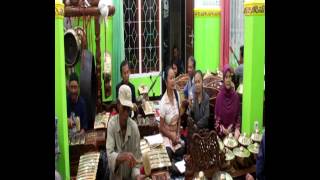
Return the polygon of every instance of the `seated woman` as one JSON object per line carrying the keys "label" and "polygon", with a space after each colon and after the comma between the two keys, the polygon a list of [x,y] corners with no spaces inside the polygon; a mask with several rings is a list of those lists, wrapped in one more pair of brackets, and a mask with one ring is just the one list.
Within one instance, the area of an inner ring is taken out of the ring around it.
{"label": "seated woman", "polygon": [[234,133],[235,137],[238,138],[240,134],[240,125],[241,121],[240,110],[240,103],[238,94],[237,94],[232,86],[231,76],[232,70],[232,69],[228,66],[224,68],[223,74],[223,78],[224,84],[216,98],[215,111],[215,128],[220,137],[222,137],[222,138],[230,133]]}
{"label": "seated woman", "polygon": [[184,152],[183,142],[180,137],[180,131],[179,133],[180,125],[180,117],[179,115],[180,99],[177,92],[174,88],[175,87],[174,72],[172,67],[168,67],[164,73],[164,77],[167,88],[161,99],[160,104],[160,133],[162,134],[167,151],[171,161],[174,160],[178,161],[182,159]]}
{"label": "seated woman", "polygon": [[209,97],[205,91],[203,89],[203,79],[202,72],[199,70],[197,70],[195,74],[195,96],[193,97],[193,101],[192,105],[191,112],[192,117],[195,122],[196,129],[197,128],[208,128],[208,120],[210,111],[209,110]]}

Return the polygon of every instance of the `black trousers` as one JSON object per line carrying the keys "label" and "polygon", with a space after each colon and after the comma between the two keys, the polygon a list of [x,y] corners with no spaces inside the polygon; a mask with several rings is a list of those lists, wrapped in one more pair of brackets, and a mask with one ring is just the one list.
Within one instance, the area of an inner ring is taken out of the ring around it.
{"label": "black trousers", "polygon": [[184,174],[181,174],[175,165],[175,164],[177,161],[181,161],[183,158],[184,153],[185,155],[185,149],[186,148],[182,147],[178,149],[174,152],[173,152],[171,148],[167,147],[166,148],[167,152],[169,156],[170,160],[172,164],[172,165],[173,166],[169,167],[169,171],[171,178],[176,177],[182,176]]}
{"label": "black trousers", "polygon": [[175,162],[180,161],[182,160],[185,153],[186,153],[185,149],[185,145],[182,146],[182,147],[178,149],[174,152],[173,151],[171,148],[167,147],[166,148],[167,152],[171,162]]}

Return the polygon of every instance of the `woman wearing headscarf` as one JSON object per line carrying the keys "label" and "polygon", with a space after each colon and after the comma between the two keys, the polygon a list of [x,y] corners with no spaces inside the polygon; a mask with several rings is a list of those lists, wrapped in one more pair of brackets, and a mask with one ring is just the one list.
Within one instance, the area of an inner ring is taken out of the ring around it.
{"label": "woman wearing headscarf", "polygon": [[234,133],[235,137],[238,138],[240,134],[241,121],[240,110],[240,103],[238,94],[236,92],[232,86],[232,69],[228,66],[226,66],[223,71],[223,78],[224,84],[216,98],[215,113],[215,128],[218,133],[220,137],[224,137],[230,133]]}

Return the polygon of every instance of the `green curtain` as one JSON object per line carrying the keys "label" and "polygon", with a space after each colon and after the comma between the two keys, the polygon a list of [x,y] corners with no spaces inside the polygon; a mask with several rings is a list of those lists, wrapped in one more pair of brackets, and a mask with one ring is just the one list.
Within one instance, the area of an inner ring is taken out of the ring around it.
{"label": "green curtain", "polygon": [[119,69],[121,62],[125,59],[124,40],[124,27],[123,6],[123,2],[119,0],[113,0],[113,3],[115,7],[115,13],[113,17],[113,27],[112,25],[113,38],[112,47],[113,45],[112,60],[112,99],[116,101],[116,86],[121,80],[120,67]]}

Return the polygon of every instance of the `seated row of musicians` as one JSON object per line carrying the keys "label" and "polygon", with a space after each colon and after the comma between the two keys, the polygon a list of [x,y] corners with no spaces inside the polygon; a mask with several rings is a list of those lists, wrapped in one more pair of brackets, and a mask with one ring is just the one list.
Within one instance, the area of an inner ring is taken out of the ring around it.
{"label": "seated row of musicians", "polygon": [[[130,70],[127,61],[123,61],[120,68],[123,81],[117,85],[117,103],[119,114],[111,118],[108,125],[107,141],[106,145],[109,164],[111,174],[110,178],[131,178],[136,177],[139,173],[137,169],[130,170],[130,168],[134,167],[137,159],[141,158],[141,154],[139,145],[140,135],[136,123],[129,118],[130,106],[132,109],[133,105],[128,100],[132,102],[135,98],[134,87],[129,81]],[[175,75],[173,69],[170,67],[165,70],[164,77],[166,83],[167,89],[160,102],[160,131],[164,138],[164,143],[168,152],[168,154],[171,160],[182,160],[182,158],[185,153],[183,144],[184,144],[179,132],[180,122],[179,112],[180,98],[175,88]],[[124,101],[125,97],[128,101]],[[128,90],[123,91],[124,88]]]}
{"label": "seated row of musicians", "polygon": [[[217,97],[214,112],[215,110],[215,129],[221,137],[233,132],[237,138],[240,133],[240,123],[241,119],[240,112],[240,104],[239,97],[235,90],[232,80],[233,69],[228,66],[226,66],[223,71],[223,86],[220,91]],[[209,98],[207,94],[203,89],[203,77],[201,71],[196,72],[196,61],[194,57],[190,56],[187,63],[189,79],[184,89],[184,96],[188,101],[187,106],[190,110],[192,116],[199,129],[200,128],[208,128],[209,108]],[[122,61],[120,68],[121,76],[123,80],[117,85],[116,89],[117,89],[116,93],[118,98],[118,91],[119,87],[123,84],[127,84],[130,88],[132,93],[132,102],[135,103],[135,88],[133,84],[129,82],[130,69],[129,68],[128,61]],[[174,73],[174,77],[176,76],[176,72],[174,70],[174,62],[171,67]],[[179,102],[183,107],[185,103]],[[167,94],[165,93],[162,98]],[[168,92],[168,85],[167,90]]]}
{"label": "seated row of musicians", "polygon": [[[117,104],[119,110],[119,114],[111,118],[108,125],[107,144],[106,143],[110,170],[114,174],[110,177],[120,177],[122,178],[139,177],[138,169],[129,169],[136,166],[136,159],[140,159],[141,155],[139,144],[140,136],[137,125],[133,120],[129,118],[129,113],[133,106],[132,101],[132,87],[125,85],[119,85],[119,94]],[[186,142],[180,138],[180,127],[181,105],[183,105],[175,88],[175,74],[172,67],[167,67],[164,73],[164,77],[167,88],[160,101],[160,132],[163,136],[165,145],[169,156],[172,161],[180,161],[185,153],[184,146]],[[215,113],[216,122],[215,126],[216,130],[221,137],[231,132],[235,132],[236,136],[240,133],[240,117],[239,113],[240,109],[239,98],[232,87],[231,74],[233,69],[226,67],[223,72],[223,77],[224,85],[218,95],[216,100]],[[190,76],[190,80],[187,84],[184,92],[188,100],[188,106],[195,123],[198,128],[207,128],[209,115],[209,98],[203,89],[203,77],[201,71],[195,71],[195,61],[193,57],[188,58],[188,72]],[[125,78],[129,68],[127,62],[124,61],[121,66],[122,77]],[[122,82],[129,82],[127,79]]]}
{"label": "seated row of musicians", "polygon": [[[237,136],[239,134],[240,122],[240,108],[239,97],[232,87],[231,75],[233,72],[231,68],[227,67],[224,70],[224,85],[217,97],[215,109],[215,128],[221,137],[222,136],[234,131]],[[196,121],[199,128],[207,128],[208,124],[208,119],[207,110],[209,105],[207,95],[202,88],[202,81],[203,79],[201,71],[195,74],[196,61],[192,56],[188,58],[188,68],[189,80],[184,89],[185,98],[189,100],[188,105],[193,112],[193,119]],[[80,125],[82,134],[88,127],[88,123],[84,99],[79,94],[79,81],[78,77],[75,73],[71,73],[69,80],[69,92],[67,98],[68,125],[70,129],[74,129],[76,125],[71,115],[74,113],[80,120]],[[121,64],[120,69],[122,80],[116,87],[116,97],[118,97],[118,91],[120,86],[124,84],[128,85],[131,89],[132,95],[131,99],[134,104],[136,102],[135,93],[135,88],[133,84],[129,82],[130,69],[129,68],[128,61],[123,61]],[[198,74],[198,90],[196,87],[195,82],[196,74]],[[203,103],[198,95],[203,95]],[[200,105],[196,106],[197,102]],[[174,67],[173,63],[171,67]],[[193,100],[196,103],[192,103]]]}
{"label": "seated row of musicians", "polygon": [[[129,116],[130,111],[133,107],[132,100],[132,91],[130,87],[126,85],[121,85],[119,89],[117,101],[117,106],[119,113],[111,118],[108,125],[106,146],[108,161],[110,172],[110,179],[114,179],[116,178],[123,179],[138,178],[142,177],[139,172],[136,160],[141,159],[140,142],[140,134],[137,125]],[[163,96],[160,103],[160,132],[164,137],[164,141],[169,155],[172,160],[179,156],[181,160],[184,153],[184,149],[182,145],[178,130],[179,130],[179,109],[180,99],[176,91],[174,91],[175,85],[173,68],[167,68],[165,75],[167,90]]]}
{"label": "seated row of musicians", "polygon": [[[185,150],[185,146],[187,142],[181,138],[180,129],[180,119],[182,112],[180,97],[175,89],[175,76],[173,68],[170,67],[165,70],[164,75],[165,82],[167,88],[160,102],[160,131],[163,136],[164,142],[169,156],[172,162],[178,161],[182,160],[183,156],[186,152]],[[203,83],[203,79],[202,74],[200,70],[195,72],[194,89],[194,96],[192,101],[188,101],[190,102],[189,106],[194,120],[195,120],[195,125],[199,128],[207,128],[208,124],[209,112],[209,96],[204,92],[202,87]],[[191,68],[189,68],[193,71],[194,60],[190,60]]]}
{"label": "seated row of musicians", "polygon": [[[77,116],[80,120],[80,129],[81,129],[80,133],[84,133],[88,128],[89,125],[87,112],[86,111],[86,104],[84,99],[79,94],[79,79],[76,73],[75,74],[74,72],[70,74],[69,80],[67,88],[68,92],[67,97],[67,109],[68,123],[68,127],[70,131],[70,134],[76,131],[76,118]],[[130,88],[132,93],[132,97],[131,99],[134,104],[136,102],[135,89],[134,85],[133,84],[129,82],[130,69],[129,68],[128,61],[123,61],[120,66],[120,69],[122,80],[116,87],[116,96],[118,99],[118,94],[120,86],[124,84],[128,85]]]}
{"label": "seated row of musicians", "polygon": [[[216,100],[214,112],[215,112],[215,129],[219,136],[222,138],[230,133],[234,134],[237,139],[240,134],[241,119],[240,110],[241,112],[240,100],[238,95],[235,90],[234,84],[232,81],[232,77],[234,73],[233,69],[227,65],[223,68],[223,85],[218,94]],[[209,98],[203,89],[203,79],[201,71],[197,71],[195,74],[196,62],[192,56],[188,58],[188,68],[189,80],[186,85],[184,89],[184,93],[185,97],[189,102],[189,106],[191,110],[191,114],[194,121],[198,128],[208,128],[209,110]],[[201,93],[203,97],[201,102]]]}
{"label": "seated row of musicians", "polygon": [[[106,146],[110,172],[110,179],[125,179],[140,178],[140,172],[138,166],[137,168],[136,159],[141,159],[140,144],[140,134],[137,125],[129,116],[130,113],[133,107],[133,102],[135,102],[135,88],[129,81],[129,77],[130,73],[127,61],[123,61],[120,68],[122,80],[117,86],[117,107],[119,111],[118,115],[113,116],[108,125],[107,134],[107,141]],[[69,133],[70,136],[76,132],[76,118],[79,118],[80,122],[80,133],[84,133],[88,128],[88,123],[85,100],[79,95],[79,79],[76,73],[72,73],[69,78],[68,86],[67,105],[67,109]]]}

